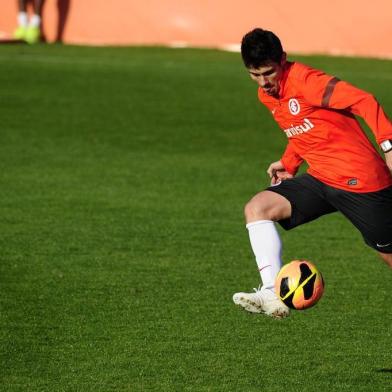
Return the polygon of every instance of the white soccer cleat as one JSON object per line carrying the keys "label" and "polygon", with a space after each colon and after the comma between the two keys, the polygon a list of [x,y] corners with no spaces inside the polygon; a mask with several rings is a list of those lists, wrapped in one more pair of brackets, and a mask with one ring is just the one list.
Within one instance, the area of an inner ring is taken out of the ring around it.
{"label": "white soccer cleat", "polygon": [[276,295],[273,289],[259,287],[258,289],[254,289],[255,293],[247,293],[241,292],[233,294],[233,302],[243,308],[247,311],[253,313],[263,313],[271,317],[278,318],[283,318],[289,316],[289,309]]}

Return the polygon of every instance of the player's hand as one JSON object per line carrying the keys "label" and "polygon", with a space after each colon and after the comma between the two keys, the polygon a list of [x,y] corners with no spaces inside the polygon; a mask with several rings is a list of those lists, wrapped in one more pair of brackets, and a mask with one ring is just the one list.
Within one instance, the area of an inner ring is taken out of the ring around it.
{"label": "player's hand", "polygon": [[385,157],[386,163],[388,167],[392,174],[392,151],[388,151],[390,152],[385,153]]}
{"label": "player's hand", "polygon": [[280,183],[282,181],[291,178],[293,178],[293,175],[287,172],[284,167],[281,161],[277,161],[270,164],[269,169],[268,167],[267,172],[271,179],[271,185],[275,185]]}

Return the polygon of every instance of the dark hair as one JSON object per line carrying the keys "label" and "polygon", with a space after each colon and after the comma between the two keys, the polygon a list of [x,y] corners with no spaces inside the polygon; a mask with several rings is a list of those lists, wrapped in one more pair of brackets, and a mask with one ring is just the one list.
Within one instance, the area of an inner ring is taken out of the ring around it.
{"label": "dark hair", "polygon": [[269,62],[281,63],[283,52],[282,46],[280,40],[273,32],[261,29],[262,28],[255,28],[243,37],[241,45],[241,52],[244,63],[247,68],[257,68]]}

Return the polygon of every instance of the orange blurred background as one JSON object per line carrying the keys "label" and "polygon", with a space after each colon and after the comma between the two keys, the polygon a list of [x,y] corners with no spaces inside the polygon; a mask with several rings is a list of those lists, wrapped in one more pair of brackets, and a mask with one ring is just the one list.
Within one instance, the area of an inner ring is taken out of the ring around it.
{"label": "orange blurred background", "polygon": [[[48,43],[59,40],[69,44],[106,45],[155,45],[213,47],[238,50],[240,40],[244,33],[257,26],[274,31],[281,39],[286,51],[306,54],[314,53],[353,55],[392,58],[392,0],[374,0],[367,2],[355,0],[336,0],[322,1],[301,0],[291,1],[285,0],[264,2],[260,0],[249,0],[245,2],[230,0],[146,0],[142,1],[122,0],[47,0],[43,9],[43,30]],[[17,0],[3,0],[0,16],[0,38],[9,38],[16,26]]]}

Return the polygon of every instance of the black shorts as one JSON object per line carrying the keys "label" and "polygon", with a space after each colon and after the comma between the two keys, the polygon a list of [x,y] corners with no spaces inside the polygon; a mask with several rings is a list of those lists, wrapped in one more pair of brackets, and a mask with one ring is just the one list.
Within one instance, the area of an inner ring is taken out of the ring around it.
{"label": "black shorts", "polygon": [[277,193],[285,197],[292,205],[292,214],[290,218],[279,221],[280,226],[287,230],[316,219],[321,216],[332,212],[339,211],[360,231],[367,245],[383,253],[392,253],[392,186],[375,192],[363,193],[350,192],[332,187],[325,184],[308,174],[304,174],[294,178],[286,180],[278,185],[267,188],[267,190]]}

